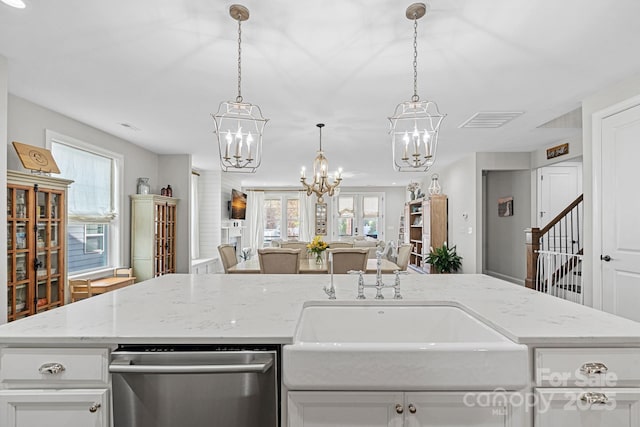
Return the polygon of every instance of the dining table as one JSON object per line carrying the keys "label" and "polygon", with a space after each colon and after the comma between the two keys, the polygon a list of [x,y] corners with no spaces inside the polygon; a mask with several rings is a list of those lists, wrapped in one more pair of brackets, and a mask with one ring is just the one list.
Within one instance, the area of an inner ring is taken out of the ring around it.
{"label": "dining table", "polygon": [[95,279],[91,280],[91,293],[94,295],[100,294],[118,289],[134,284],[136,277],[105,277],[103,278]]}
{"label": "dining table", "polygon": [[[260,267],[259,260],[257,257],[248,260],[242,261],[228,269],[229,274],[260,274]],[[324,274],[328,273],[328,262],[316,263],[315,259],[303,258],[305,259],[300,260],[300,274]],[[389,260],[383,258],[381,261],[381,272],[384,274],[391,274],[400,269],[396,264]],[[367,260],[366,274],[375,274],[377,270],[377,258],[372,258]]]}

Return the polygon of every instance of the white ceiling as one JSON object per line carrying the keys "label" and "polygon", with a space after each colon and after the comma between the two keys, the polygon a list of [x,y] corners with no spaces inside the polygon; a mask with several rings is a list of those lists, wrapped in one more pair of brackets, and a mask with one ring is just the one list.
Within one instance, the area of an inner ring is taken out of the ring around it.
{"label": "white ceiling", "polygon": [[[28,8],[20,11],[0,3],[0,53],[9,59],[9,92],[162,154],[192,153],[194,166],[204,169],[218,169],[211,114],[221,101],[236,97],[237,23],[227,15],[231,3],[213,0],[67,0],[61,1],[27,0]],[[635,50],[640,39],[640,3],[636,0],[431,0],[429,14],[418,22],[418,95],[437,102],[441,111],[447,113],[441,132],[437,163],[441,166],[473,151],[531,151],[579,134],[577,129],[536,129],[540,125],[579,107],[582,98],[640,71],[640,57]],[[412,96],[412,22],[405,18],[406,3],[392,0],[281,0],[261,1],[244,1],[252,16],[243,26],[243,94],[245,101],[259,105],[269,121],[265,129],[263,163],[257,174],[242,175],[243,185],[297,186],[301,165],[310,166],[318,146],[317,122],[324,122],[323,144],[331,168],[344,167],[344,185],[403,185],[416,175],[392,171],[387,118],[398,104]],[[524,111],[523,115],[498,130],[458,129],[459,125],[478,111]],[[137,132],[120,126],[125,122],[141,129]]]}

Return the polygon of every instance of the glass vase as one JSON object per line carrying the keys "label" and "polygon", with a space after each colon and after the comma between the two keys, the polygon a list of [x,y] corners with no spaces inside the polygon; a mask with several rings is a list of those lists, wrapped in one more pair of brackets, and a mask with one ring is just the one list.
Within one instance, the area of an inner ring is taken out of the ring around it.
{"label": "glass vase", "polygon": [[141,194],[146,195],[150,193],[150,191],[149,178],[147,178],[141,177],[137,179],[137,194]]}
{"label": "glass vase", "polygon": [[322,252],[320,252],[315,254],[315,261],[317,265],[322,265],[323,263],[323,256]]}

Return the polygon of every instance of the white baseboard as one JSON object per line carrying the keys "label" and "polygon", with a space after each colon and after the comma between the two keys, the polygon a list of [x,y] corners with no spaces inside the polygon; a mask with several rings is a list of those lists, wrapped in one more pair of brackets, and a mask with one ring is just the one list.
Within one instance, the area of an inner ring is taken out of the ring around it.
{"label": "white baseboard", "polygon": [[492,271],[486,270],[484,274],[500,279],[513,283],[523,286],[525,285],[525,281],[526,280],[513,277],[499,273]]}

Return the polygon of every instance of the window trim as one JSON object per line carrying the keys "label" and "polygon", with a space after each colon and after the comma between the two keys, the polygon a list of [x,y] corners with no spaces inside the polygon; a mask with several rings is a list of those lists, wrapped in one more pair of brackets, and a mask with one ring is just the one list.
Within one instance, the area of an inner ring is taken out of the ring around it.
{"label": "window trim", "polygon": [[[105,149],[101,147],[60,133],[49,129],[45,129],[45,147],[51,151],[54,142],[113,159],[113,167],[111,175],[112,201],[112,208],[115,213],[115,217],[109,222],[108,233],[108,247],[107,266],[94,270],[77,272],[77,274],[69,274],[69,278],[89,278],[98,277],[106,271],[112,271],[117,265],[123,265],[123,251],[121,247],[124,240],[124,229],[122,222],[124,191],[124,172],[125,162],[124,155]],[[87,222],[70,220],[69,218],[69,223],[76,223],[83,224]],[[65,242],[69,241],[65,234]]]}
{"label": "window trim", "polygon": [[[87,233],[87,226],[98,226],[103,227],[107,224],[89,223],[84,223],[84,254],[103,254],[105,250],[105,237],[108,238],[108,236],[105,236],[104,227],[102,233]],[[88,238],[101,238],[101,244],[99,249],[92,251],[87,251],[87,242]]]}
{"label": "window trim", "polygon": [[[281,240],[285,241],[289,240],[288,233],[288,226],[287,210],[288,200],[298,200],[298,236],[297,238],[299,241],[301,232],[300,227],[301,217],[300,217],[302,201],[297,191],[264,191],[264,203],[268,200],[273,200],[280,199],[281,208],[280,206],[281,214],[280,223],[281,229],[281,234],[279,238],[271,240]],[[264,222],[262,230],[262,246],[264,248],[266,243],[270,243],[271,241],[266,242],[264,233],[266,222],[266,216],[264,216]],[[263,207],[263,216],[264,214],[264,205]]]}
{"label": "window trim", "polygon": [[[375,192],[343,191],[335,197],[332,219],[332,230],[331,232],[332,238],[337,240],[350,236],[339,236],[338,223],[341,216],[339,212],[339,197],[354,197],[354,215],[353,217],[354,227],[358,228],[358,232],[351,237],[361,236],[366,237],[362,232],[364,224],[364,220],[368,218],[378,218],[378,240],[385,240],[385,212],[386,208],[385,203],[385,192]],[[379,209],[377,217],[369,216],[364,216],[364,208],[363,201],[365,197],[378,197]]]}

